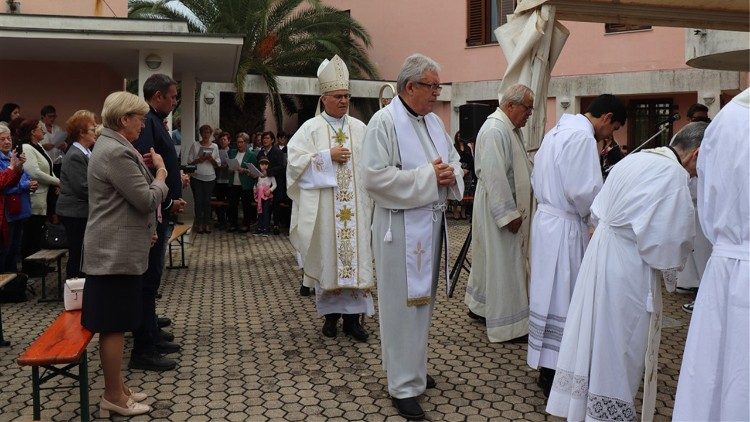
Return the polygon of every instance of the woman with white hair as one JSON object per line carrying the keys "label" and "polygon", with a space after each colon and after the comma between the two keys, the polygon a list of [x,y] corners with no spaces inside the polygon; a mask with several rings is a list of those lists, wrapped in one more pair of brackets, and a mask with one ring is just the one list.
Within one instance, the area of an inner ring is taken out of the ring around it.
{"label": "woman with white hair", "polygon": [[83,271],[87,274],[82,307],[82,325],[91,331],[100,333],[100,357],[105,380],[105,390],[100,403],[100,417],[109,417],[110,412],[126,416],[148,413],[152,408],[139,402],[148,398],[144,393],[135,393],[124,384],[121,372],[125,332],[135,330],[140,326],[142,311],[142,274],[147,270],[149,251],[156,239],[155,229],[160,207],[168,192],[165,182],[167,175],[163,160],[152,148],[148,155],[156,171],[153,177],[143,158],[132,145],[144,126],[145,115],[149,110],[147,103],[135,95],[123,91],[110,94],[105,100],[102,112],[103,128],[89,159],[88,178],[89,215],[84,237]]}

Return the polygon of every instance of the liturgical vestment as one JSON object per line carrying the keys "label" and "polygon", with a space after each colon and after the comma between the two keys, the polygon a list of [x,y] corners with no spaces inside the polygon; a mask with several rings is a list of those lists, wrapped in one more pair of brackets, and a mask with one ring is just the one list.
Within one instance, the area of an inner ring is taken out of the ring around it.
{"label": "liturgical vestment", "polygon": [[[340,313],[351,314],[362,313],[370,315],[375,311],[369,289],[374,286],[374,280],[370,242],[370,222],[372,218],[372,202],[364,187],[358,164],[362,158],[362,144],[366,127],[362,122],[347,115],[337,119],[323,113],[304,123],[289,141],[287,172],[288,194],[295,204],[290,229],[290,240],[300,256],[304,272],[303,283],[309,287],[315,287],[319,314]],[[346,163],[342,164],[331,161],[330,149],[337,145],[343,145],[352,151],[352,158]]]}
{"label": "liturgical vestment", "polygon": [[[463,172],[460,165],[460,158],[438,117],[432,113],[425,116],[418,116],[404,112],[400,97],[395,97],[389,105],[375,114],[368,124],[363,150],[362,166],[366,187],[375,204],[372,227],[373,251],[375,255],[383,366],[387,373],[389,394],[395,398],[417,397],[425,391],[428,333],[438,282],[443,241],[444,213],[449,199],[460,200],[463,194]],[[426,227],[431,236],[431,245],[419,245],[418,250],[409,248],[407,257],[405,213],[425,209],[429,211],[425,218],[417,224]],[[426,271],[431,285],[427,287],[428,301],[420,301],[416,304],[409,304],[411,287],[407,275],[407,261],[412,264],[429,258],[429,264],[421,271]],[[432,163],[438,156],[438,151],[445,151],[441,161],[452,165],[457,184],[449,188],[439,188]],[[403,162],[415,159],[415,154],[422,163],[419,167],[406,169]],[[409,155],[402,151],[405,144],[410,147]],[[412,135],[397,133],[399,127]]]}
{"label": "liturgical vestment", "polygon": [[[653,417],[653,405],[649,406],[649,393],[655,393],[656,367],[661,327],[661,271],[682,269],[691,249],[695,228],[693,210],[688,184],[689,176],[672,149],[664,147],[629,155],[613,167],[604,186],[592,204],[591,213],[596,229],[584,255],[571,300],[559,353],[556,372],[547,408],[551,414],[564,417],[571,421],[633,420],[637,417],[634,400],[646,367],[650,368],[644,390],[644,414]],[[673,292],[675,284],[666,287]]]}
{"label": "liturgical vestment", "polygon": [[750,343],[750,174],[748,167],[750,160],[750,90],[744,90],[722,109],[706,130],[698,158],[698,211],[701,227],[714,248],[702,278],[690,324],[677,389],[673,416],[675,420],[750,420],[750,384],[748,380],[750,369],[748,347]]}
{"label": "liturgical vestment", "polygon": [[[530,166],[520,130],[515,128],[505,113],[500,108],[488,117],[477,135],[475,158],[475,169],[478,181],[474,199],[472,222],[472,265],[464,301],[471,311],[486,318],[486,327],[490,342],[502,342],[526,335],[528,331],[528,301],[527,264],[529,237],[529,223],[532,201],[530,185]],[[518,218],[524,218],[518,233],[513,233],[504,226]]]}
{"label": "liturgical vestment", "polygon": [[539,150],[534,158],[534,168],[532,172],[532,188],[537,202],[537,209],[531,223],[531,253],[529,339],[527,363],[533,368],[542,367],[554,369],[570,300],[580,265],[589,237],[587,221],[593,200],[603,183],[593,126],[584,115],[564,114],[556,126],[546,134]]}

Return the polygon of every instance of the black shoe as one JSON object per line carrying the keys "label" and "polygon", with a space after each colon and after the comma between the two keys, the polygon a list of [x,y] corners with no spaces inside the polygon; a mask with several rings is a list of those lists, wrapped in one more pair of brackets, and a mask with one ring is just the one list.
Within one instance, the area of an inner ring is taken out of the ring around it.
{"label": "black shoe", "polygon": [[157,293],[155,296],[156,299],[162,299],[162,295],[161,293]]}
{"label": "black shoe", "polygon": [[415,397],[401,399],[393,398],[393,403],[397,410],[399,415],[403,417],[408,420],[420,420],[424,419],[425,415],[423,410]]}
{"label": "black shoe", "polygon": [[280,230],[278,226],[274,226],[273,230],[273,234],[275,235],[279,235],[280,234]]}
{"label": "black shoe", "polygon": [[479,321],[483,322],[481,323],[486,323],[486,318],[474,313],[470,309],[468,312],[468,316],[473,319]]}
{"label": "black shoe", "polygon": [[227,232],[235,232],[239,230],[236,226],[232,226],[227,228]]}
{"label": "black shoe", "polygon": [[515,344],[519,343],[523,344],[524,343],[528,343],[528,334],[521,336],[510,340],[507,342]]}
{"label": "black shoe", "polygon": [[312,290],[308,287],[303,285],[300,288],[300,295],[306,297],[311,295],[312,294]]}
{"label": "black shoe", "polygon": [[343,316],[343,332],[348,335],[352,337],[356,340],[360,342],[366,342],[370,336],[368,334],[361,325],[359,320],[361,316],[358,314],[348,314]]}
{"label": "black shoe", "polygon": [[156,349],[159,353],[166,354],[174,353],[178,352],[182,349],[179,344],[168,341],[160,341],[155,344]]}
{"label": "black shoe", "polygon": [[541,388],[543,393],[546,398],[549,398],[555,374],[555,370],[543,367],[540,367],[540,371],[538,380],[537,385]]}
{"label": "black shoe", "polygon": [[162,329],[160,329],[159,332],[161,339],[167,342],[173,342],[175,337],[174,336],[173,334]]}
{"label": "black shoe", "polygon": [[337,313],[333,314],[329,314],[325,315],[325,321],[322,329],[322,333],[327,337],[332,338],[336,337],[337,333],[337,324],[338,320],[341,315]]}
{"label": "black shoe", "polygon": [[426,376],[426,388],[431,389],[436,387],[436,382],[434,378],[428,374]]}
{"label": "black shoe", "polygon": [[166,358],[157,353],[151,353],[153,354],[139,355],[132,355],[128,365],[129,369],[137,369],[151,371],[167,371],[175,369],[177,364],[175,360]]}
{"label": "black shoe", "polygon": [[157,320],[157,324],[159,328],[162,328],[167,327],[171,325],[171,319],[170,319],[166,317],[158,317]]}

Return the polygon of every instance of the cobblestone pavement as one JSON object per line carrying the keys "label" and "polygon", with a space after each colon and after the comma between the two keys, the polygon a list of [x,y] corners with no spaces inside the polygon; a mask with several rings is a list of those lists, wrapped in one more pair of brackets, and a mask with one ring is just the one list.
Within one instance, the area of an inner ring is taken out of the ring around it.
{"label": "cobblestone pavement", "polygon": [[[316,314],[313,298],[298,296],[300,277],[286,236],[259,237],[213,231],[211,235],[197,235],[188,251],[189,269],[165,270],[159,313],[173,318],[172,330],[184,350],[174,356],[179,362],[177,370],[161,373],[125,370],[128,385],[152,395],[147,401],[155,410],[134,420],[301,420],[399,420],[388,396],[386,379],[381,367],[377,315],[366,320],[365,328],[372,334],[368,344],[359,343],[341,335],[333,340],[319,334],[323,319]],[[526,366],[526,344],[488,344],[482,325],[467,318],[463,297],[467,275],[464,271],[454,298],[448,299],[441,288],[430,334],[429,369],[437,381],[437,388],[427,391],[421,401],[429,420],[550,420],[544,411],[545,399],[535,383],[537,372]],[[62,309],[60,304],[31,302],[1,305],[6,337],[13,346],[0,349],[0,420],[32,420],[31,369],[19,367],[14,360],[49,324]],[[665,294],[665,327],[662,337],[656,418],[664,420],[670,419],[689,317],[679,307],[693,297]],[[79,420],[77,389],[43,391],[43,420]],[[97,404],[103,389],[96,336],[89,346],[92,416],[98,418]],[[468,223],[451,221],[450,245],[454,258],[467,234]],[[132,344],[127,338],[125,365]]]}

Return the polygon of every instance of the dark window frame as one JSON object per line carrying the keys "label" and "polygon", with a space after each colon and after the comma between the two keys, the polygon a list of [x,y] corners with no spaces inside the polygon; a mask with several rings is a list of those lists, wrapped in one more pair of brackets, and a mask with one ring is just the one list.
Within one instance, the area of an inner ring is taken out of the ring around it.
{"label": "dark window frame", "polygon": [[[512,14],[517,4],[517,0],[467,0],[467,34],[466,43],[467,47],[479,46],[497,44],[497,42],[494,38],[494,31],[493,22],[500,26],[506,23],[508,14]],[[496,11],[497,16],[493,16],[493,6]]]}
{"label": "dark window frame", "polygon": [[650,25],[618,24],[620,23],[605,23],[605,34],[613,34],[635,32],[652,30],[652,26]]}

